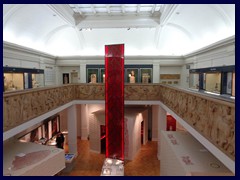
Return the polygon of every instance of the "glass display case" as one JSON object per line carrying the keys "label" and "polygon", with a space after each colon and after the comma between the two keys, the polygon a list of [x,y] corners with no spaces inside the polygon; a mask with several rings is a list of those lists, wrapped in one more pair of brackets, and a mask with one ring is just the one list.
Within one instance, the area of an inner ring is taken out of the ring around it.
{"label": "glass display case", "polygon": [[99,69],[97,68],[89,68],[88,67],[87,72],[88,83],[98,83],[99,81],[98,82],[99,74]]}
{"label": "glass display case", "polygon": [[[145,64],[143,65],[134,65],[126,64],[128,65],[124,65],[124,82],[127,83],[152,83],[152,71],[153,67],[154,66]],[[86,65],[86,82],[89,83],[105,83],[105,65],[99,64],[100,65],[94,64],[90,64],[92,65]]]}
{"label": "glass display case", "polygon": [[105,70],[106,69],[102,68],[100,70],[100,83],[105,83]]}
{"label": "glass display case", "polygon": [[24,142],[33,142],[38,144],[51,145],[56,145],[56,136],[60,131],[60,117],[59,115],[55,115],[55,116],[49,118],[45,120],[35,128],[31,130],[31,131],[24,135],[19,138],[19,141]]}
{"label": "glass display case", "polygon": [[3,67],[4,75],[3,73],[4,85],[4,92],[16,90],[20,90],[32,88],[42,87],[45,85],[44,82],[44,70],[40,69],[31,69],[23,68],[7,67]]}
{"label": "glass display case", "polygon": [[230,95],[232,94],[232,88],[233,78],[232,80],[233,76],[233,73],[232,72],[228,72],[227,75],[227,80],[226,89],[226,93]]}
{"label": "glass display case", "polygon": [[23,90],[24,88],[24,74],[22,73],[4,73],[4,89],[5,93],[7,91],[19,90]]}
{"label": "glass display case", "polygon": [[189,88],[193,89],[197,89],[198,91],[199,87],[199,73],[190,73],[189,76]]}
{"label": "glass display case", "polygon": [[232,96],[236,97],[235,96],[235,72],[233,72],[232,81]]}
{"label": "glass display case", "polygon": [[32,78],[32,88],[43,87],[44,87],[44,74],[31,74]]}
{"label": "glass display case", "polygon": [[138,77],[139,79],[138,73],[138,69],[136,68],[130,68],[126,70],[127,72],[127,83],[138,83]]}
{"label": "glass display case", "polygon": [[205,89],[206,91],[215,93],[220,94],[221,88],[221,73],[206,73],[206,87]]}
{"label": "glass display case", "polygon": [[148,68],[140,68],[140,82],[143,83],[151,83],[152,81],[152,69]]}

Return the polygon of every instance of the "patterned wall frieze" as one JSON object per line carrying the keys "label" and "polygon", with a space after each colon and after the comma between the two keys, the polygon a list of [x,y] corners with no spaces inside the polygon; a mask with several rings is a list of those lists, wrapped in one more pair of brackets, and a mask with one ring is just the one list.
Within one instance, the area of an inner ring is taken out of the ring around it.
{"label": "patterned wall frieze", "polygon": [[154,84],[149,85],[143,84],[145,85],[135,84],[126,84],[125,87],[124,92],[124,96],[125,100],[159,100],[160,98],[159,85],[152,85]]}
{"label": "patterned wall frieze", "polygon": [[167,106],[172,110],[180,117],[184,120],[201,134],[222,150],[226,154],[232,159],[235,160],[235,105],[234,103],[217,100],[207,97],[203,95],[198,95],[174,88],[165,86],[161,86],[160,90],[161,94],[160,101]]}
{"label": "patterned wall frieze", "polygon": [[58,107],[67,103],[75,99],[75,91],[74,86],[60,86],[62,87],[46,88],[42,88],[38,90],[29,90],[25,92],[13,93],[9,93],[4,94],[3,99],[4,122],[3,130],[6,131],[15,127],[29,120],[39,116]]}
{"label": "patterned wall frieze", "polygon": [[105,85],[103,84],[80,84],[75,86],[76,96],[77,99],[80,100],[105,100]]}

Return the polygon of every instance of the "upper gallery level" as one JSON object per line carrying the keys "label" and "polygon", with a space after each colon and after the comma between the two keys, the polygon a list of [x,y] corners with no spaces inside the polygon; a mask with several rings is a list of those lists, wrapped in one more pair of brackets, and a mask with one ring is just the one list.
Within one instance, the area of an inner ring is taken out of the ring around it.
{"label": "upper gallery level", "polygon": [[[235,102],[227,101],[211,97],[198,93],[166,85],[156,84],[125,84],[124,93],[125,101],[154,101],[159,104],[168,108],[192,127],[215,145],[228,156],[235,161]],[[3,97],[4,133],[16,127],[48,112],[56,109],[70,103],[70,105],[79,102],[76,100],[87,101],[95,101],[100,100],[104,101],[105,97],[105,88],[104,84],[74,84],[52,87],[47,87],[25,90],[24,91],[4,93]]]}

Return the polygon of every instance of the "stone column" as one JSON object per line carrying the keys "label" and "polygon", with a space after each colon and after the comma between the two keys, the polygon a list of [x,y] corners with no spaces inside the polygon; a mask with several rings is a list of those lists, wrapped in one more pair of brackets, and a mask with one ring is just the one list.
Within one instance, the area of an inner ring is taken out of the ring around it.
{"label": "stone column", "polygon": [[159,161],[161,157],[160,156],[160,152],[161,148],[160,145],[161,137],[161,133],[162,129],[164,131],[166,131],[167,125],[167,113],[165,109],[164,109],[160,106],[158,106],[158,113],[159,111],[158,116],[158,156],[157,154]]}
{"label": "stone column", "polygon": [[157,83],[161,82],[159,81],[160,77],[160,66],[158,61],[153,61],[153,83]]}
{"label": "stone column", "polygon": [[159,111],[159,105],[152,105],[152,141],[158,141],[158,127]]}
{"label": "stone column", "polygon": [[80,64],[80,83],[86,83],[86,61],[81,61]]}
{"label": "stone column", "polygon": [[68,139],[69,153],[71,153],[77,155],[77,114],[76,105],[72,105],[72,106],[68,108],[68,114],[67,112],[68,120]]}
{"label": "stone column", "polygon": [[87,140],[88,138],[88,114],[87,109],[88,109],[86,104],[82,104],[81,107],[81,139],[83,140]]}

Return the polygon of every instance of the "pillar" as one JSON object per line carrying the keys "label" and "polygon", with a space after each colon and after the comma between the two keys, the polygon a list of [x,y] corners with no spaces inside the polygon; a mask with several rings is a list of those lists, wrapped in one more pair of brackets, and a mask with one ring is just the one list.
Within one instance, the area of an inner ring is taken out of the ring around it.
{"label": "pillar", "polygon": [[152,105],[152,141],[158,141],[158,127],[159,111],[159,105]]}
{"label": "pillar", "polygon": [[124,44],[119,44],[115,45],[106,45],[105,48],[105,108],[106,116],[105,114],[106,130],[106,157],[115,158],[119,159],[124,160]]}
{"label": "pillar", "polygon": [[69,153],[77,155],[77,114],[76,105],[72,105],[72,106],[68,108],[68,138]]}
{"label": "pillar", "polygon": [[161,82],[159,81],[160,77],[160,66],[158,61],[153,61],[153,83],[157,83]]}
{"label": "pillar", "polygon": [[80,64],[80,83],[86,83],[86,61],[81,61]]}
{"label": "pillar", "polygon": [[89,131],[88,130],[88,106],[86,104],[82,104],[81,107],[81,139],[83,140],[87,140],[88,138]]}
{"label": "pillar", "polygon": [[158,155],[158,159],[159,161],[161,157],[160,156],[160,152],[161,148],[160,146],[161,136],[161,132],[162,130],[166,131],[167,127],[167,113],[165,109],[164,109],[160,106],[158,106],[158,153],[157,157]]}

